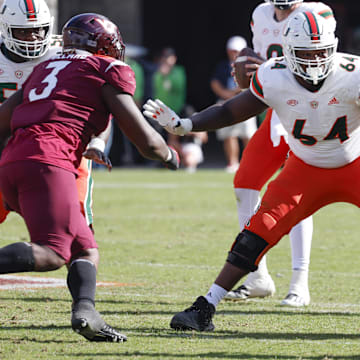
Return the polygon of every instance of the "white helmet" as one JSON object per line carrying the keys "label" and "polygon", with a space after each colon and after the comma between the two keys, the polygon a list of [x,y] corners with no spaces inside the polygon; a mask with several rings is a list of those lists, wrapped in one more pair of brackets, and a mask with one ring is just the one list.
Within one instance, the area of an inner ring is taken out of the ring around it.
{"label": "white helmet", "polygon": [[302,3],[304,1],[302,0],[266,0],[266,1],[271,3],[278,8],[282,10],[288,9],[289,8],[293,5],[298,3]]}
{"label": "white helmet", "polygon": [[[45,54],[50,44],[52,32],[53,18],[50,14],[49,8],[44,0],[4,0],[0,10],[0,26],[1,36],[7,49],[23,58],[32,59],[40,57]],[[24,41],[17,39],[13,36],[13,28],[19,29],[40,28],[44,29],[44,35],[42,40],[28,41]]]}
{"label": "white helmet", "polygon": [[[333,68],[333,62],[337,47],[338,40],[335,36],[333,24],[317,14],[309,11],[310,12],[303,12],[291,15],[285,28],[283,35],[283,50],[285,59],[290,70],[296,75],[315,84],[324,79],[329,75]],[[326,50],[326,57],[319,57],[316,59],[305,59],[298,56],[297,50]]]}

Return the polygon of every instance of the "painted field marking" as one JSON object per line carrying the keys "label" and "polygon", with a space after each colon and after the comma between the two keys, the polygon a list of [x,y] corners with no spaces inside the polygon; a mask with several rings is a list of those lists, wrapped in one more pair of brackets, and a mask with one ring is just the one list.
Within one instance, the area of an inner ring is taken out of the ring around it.
{"label": "painted field marking", "polygon": [[[4,275],[0,276],[0,290],[30,289],[44,288],[67,287],[66,280],[62,279],[54,278],[47,278],[32,276],[5,275]],[[97,282],[97,286],[102,287],[124,287],[141,286],[142,284],[129,283],[113,282]]]}

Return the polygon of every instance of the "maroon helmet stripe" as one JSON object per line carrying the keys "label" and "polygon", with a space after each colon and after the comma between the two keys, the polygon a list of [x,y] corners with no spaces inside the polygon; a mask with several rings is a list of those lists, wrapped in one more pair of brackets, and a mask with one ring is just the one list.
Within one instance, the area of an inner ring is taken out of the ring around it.
{"label": "maroon helmet stripe", "polygon": [[320,40],[320,38],[319,27],[316,19],[313,13],[309,12],[306,12],[304,13],[310,28],[311,40]]}
{"label": "maroon helmet stripe", "polygon": [[25,6],[27,11],[27,15],[28,19],[36,19],[36,13],[35,9],[36,9],[34,2],[34,0],[24,0],[25,2]]}

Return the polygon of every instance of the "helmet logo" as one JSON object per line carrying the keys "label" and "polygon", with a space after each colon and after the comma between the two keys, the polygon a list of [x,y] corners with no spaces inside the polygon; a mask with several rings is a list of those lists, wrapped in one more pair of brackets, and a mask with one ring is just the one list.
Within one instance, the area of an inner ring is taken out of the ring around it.
{"label": "helmet logo", "polygon": [[105,19],[96,18],[95,20],[101,24],[103,28],[104,28],[110,32],[114,32],[116,29],[113,23]]}

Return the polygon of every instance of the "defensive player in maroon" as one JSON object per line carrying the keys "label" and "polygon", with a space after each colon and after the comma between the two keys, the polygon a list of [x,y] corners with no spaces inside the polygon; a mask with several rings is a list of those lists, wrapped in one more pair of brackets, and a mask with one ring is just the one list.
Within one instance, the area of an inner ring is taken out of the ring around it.
{"label": "defensive player in maroon", "polygon": [[0,164],[0,188],[8,207],[17,212],[24,218],[30,235],[30,243],[14,243],[0,249],[0,273],[10,273],[30,271],[54,271],[66,264],[68,268],[67,283],[73,299],[71,327],[90,341],[125,341],[126,337],[105,323],[95,308],[96,271],[99,259],[98,247],[92,233],[80,211],[75,178],[82,155],[92,136],[97,135],[106,128],[111,114],[115,117],[121,129],[145,157],[163,162],[168,168],[177,169],[179,165],[177,153],[168,147],[163,139],[146,121],[138,109],[132,97],[135,90],[135,77],[130,67],[123,62],[125,47],[118,29],[108,18],[97,14],[81,14],[70,19],[63,28],[64,52],[38,65],[22,87],[0,107],[0,132],[3,136],[10,127],[12,135],[3,152]]}

